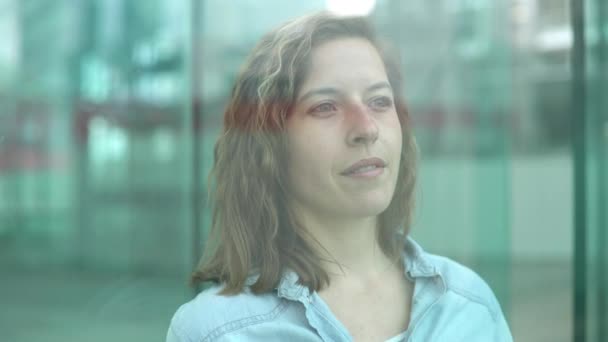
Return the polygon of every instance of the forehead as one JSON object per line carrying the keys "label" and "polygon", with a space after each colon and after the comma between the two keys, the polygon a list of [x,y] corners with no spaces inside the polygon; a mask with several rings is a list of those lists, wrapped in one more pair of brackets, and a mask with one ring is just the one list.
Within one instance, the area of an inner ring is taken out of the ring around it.
{"label": "forehead", "polygon": [[377,49],[368,40],[361,38],[340,38],[325,42],[317,46],[312,50],[309,71],[305,78],[301,89],[303,90],[308,87],[320,84],[345,85],[354,82],[373,82],[382,81],[387,79],[386,73],[383,61]]}

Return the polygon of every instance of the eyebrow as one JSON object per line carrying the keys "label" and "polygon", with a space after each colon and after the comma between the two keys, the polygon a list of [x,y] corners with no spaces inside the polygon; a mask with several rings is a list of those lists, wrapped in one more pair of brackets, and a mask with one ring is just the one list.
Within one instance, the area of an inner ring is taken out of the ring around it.
{"label": "eyebrow", "polygon": [[366,90],[366,92],[370,92],[385,88],[391,91],[392,93],[392,88],[390,84],[386,81],[382,81],[369,86]]}
{"label": "eyebrow", "polygon": [[339,94],[339,92],[336,88],[328,87],[324,87],[322,88],[314,89],[307,92],[303,95],[297,100],[298,103],[302,102],[307,99],[316,95],[335,95]]}
{"label": "eyebrow", "polygon": [[[338,89],[331,87],[324,87],[320,88],[314,89],[307,92],[296,101],[299,103],[313,96],[318,95],[336,95],[340,93]],[[391,91],[393,90],[389,83],[385,81],[380,81],[382,82],[375,83],[365,89],[365,92],[371,92],[379,90],[385,88]]]}

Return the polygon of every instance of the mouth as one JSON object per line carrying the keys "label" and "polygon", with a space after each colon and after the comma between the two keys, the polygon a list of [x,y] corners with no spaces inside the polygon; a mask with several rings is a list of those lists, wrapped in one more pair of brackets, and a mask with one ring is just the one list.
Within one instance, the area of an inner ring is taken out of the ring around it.
{"label": "mouth", "polygon": [[349,176],[375,176],[381,174],[386,166],[386,162],[380,158],[374,157],[372,158],[363,159],[353,164],[343,171],[340,175]]}

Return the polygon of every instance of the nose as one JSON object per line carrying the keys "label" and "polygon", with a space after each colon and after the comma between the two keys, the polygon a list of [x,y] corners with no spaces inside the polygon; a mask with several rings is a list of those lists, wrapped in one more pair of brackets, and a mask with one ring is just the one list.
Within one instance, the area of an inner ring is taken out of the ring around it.
{"label": "nose", "polygon": [[378,138],[379,132],[377,122],[373,115],[364,104],[351,105],[346,115],[349,128],[347,136],[347,144],[351,146],[366,145],[373,144]]}

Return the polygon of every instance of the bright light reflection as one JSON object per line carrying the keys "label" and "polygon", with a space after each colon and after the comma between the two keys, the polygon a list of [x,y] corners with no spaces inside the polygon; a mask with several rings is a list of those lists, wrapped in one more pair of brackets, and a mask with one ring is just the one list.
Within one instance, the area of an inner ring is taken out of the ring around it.
{"label": "bright light reflection", "polygon": [[326,6],[329,11],[337,15],[342,16],[362,16],[369,15],[374,8],[376,3],[376,0],[326,0]]}

